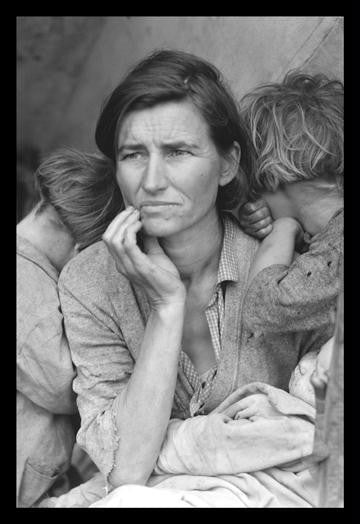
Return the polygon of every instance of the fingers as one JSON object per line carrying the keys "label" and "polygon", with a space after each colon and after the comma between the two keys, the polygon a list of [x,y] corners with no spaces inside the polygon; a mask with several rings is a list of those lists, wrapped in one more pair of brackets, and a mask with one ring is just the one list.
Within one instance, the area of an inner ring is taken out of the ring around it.
{"label": "fingers", "polygon": [[234,418],[236,420],[240,419],[249,418],[255,414],[254,410],[250,407],[246,408],[237,412]]}
{"label": "fingers", "polygon": [[139,211],[131,207],[118,215],[112,222],[103,235],[103,239],[112,256],[114,257],[118,271],[130,277],[137,274],[139,265],[149,265],[149,259],[142,253],[137,244],[136,237],[136,233],[141,229],[142,225],[139,219]]}
{"label": "fingers", "polygon": [[141,229],[142,225],[140,221],[137,222],[130,224],[127,228],[124,233],[123,249],[123,253],[124,257],[129,264],[129,270],[133,273],[143,273],[151,269],[152,264],[148,256],[141,251],[137,243],[136,234]]}
{"label": "fingers", "polygon": [[126,220],[134,213],[135,209],[131,206],[128,207],[128,208],[118,214],[112,221],[106,230],[103,235],[103,241],[110,240],[113,235]]}
{"label": "fingers", "polygon": [[151,254],[159,253],[163,253],[163,251],[159,243],[157,238],[152,236],[144,235],[143,240],[144,246],[146,253]]}
{"label": "fingers", "polygon": [[264,219],[270,219],[270,220],[269,224],[272,220],[272,218],[269,209],[266,207],[262,207],[262,208],[255,211],[249,214],[245,213],[247,214],[242,215],[241,220],[246,223],[250,225],[258,222]]}
{"label": "fingers", "polygon": [[243,227],[243,231],[249,235],[253,236],[258,239],[260,240],[264,238],[271,232],[273,228],[272,224],[269,224],[269,225],[265,227],[262,229],[257,230],[252,227]]}
{"label": "fingers", "polygon": [[266,237],[272,230],[272,224],[273,220],[269,209],[265,201],[260,199],[255,202],[249,202],[242,207],[239,212],[239,221],[244,231],[248,234],[260,240]]}
{"label": "fingers", "polygon": [[112,253],[117,252],[120,254],[122,251],[122,246],[124,239],[124,234],[127,228],[131,225],[135,223],[139,220],[139,212],[133,208],[125,211],[119,214],[113,221],[104,233],[102,238]]}
{"label": "fingers", "polygon": [[260,198],[260,199],[257,200],[253,202],[248,202],[241,208],[246,214],[250,214],[256,211],[261,208],[266,207],[267,207],[266,201]]}
{"label": "fingers", "polygon": [[272,218],[269,216],[266,217],[258,220],[251,223],[249,221],[248,227],[254,230],[255,232],[265,228],[270,225],[272,224]]}
{"label": "fingers", "polygon": [[245,409],[250,405],[250,402],[249,397],[245,397],[243,398],[227,408],[223,413],[232,418],[234,417],[236,413]]}

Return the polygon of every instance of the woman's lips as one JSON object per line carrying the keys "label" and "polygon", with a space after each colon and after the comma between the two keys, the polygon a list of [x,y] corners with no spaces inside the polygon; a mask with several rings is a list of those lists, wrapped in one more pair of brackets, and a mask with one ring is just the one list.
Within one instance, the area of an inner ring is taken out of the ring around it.
{"label": "woman's lips", "polygon": [[143,213],[153,213],[160,212],[165,209],[177,206],[179,204],[172,202],[145,202],[140,205],[140,211]]}
{"label": "woman's lips", "polygon": [[156,207],[163,206],[178,205],[177,203],[164,201],[145,201],[140,205],[140,209],[142,209],[144,207]]}

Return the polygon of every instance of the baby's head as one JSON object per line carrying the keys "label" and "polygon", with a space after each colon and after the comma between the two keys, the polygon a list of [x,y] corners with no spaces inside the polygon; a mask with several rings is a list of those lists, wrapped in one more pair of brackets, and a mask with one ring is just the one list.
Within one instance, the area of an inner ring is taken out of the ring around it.
{"label": "baby's head", "polygon": [[256,154],[255,169],[252,173],[247,173],[247,190],[249,201],[265,194],[275,193],[288,184],[299,182],[319,181],[331,190],[336,190],[342,193],[344,156],[343,151],[343,85],[340,81],[332,80],[321,74],[311,75],[296,71],[290,71],[281,83],[273,83],[260,86],[245,96],[241,102],[242,112],[251,135]]}
{"label": "baby's head", "polygon": [[315,393],[314,386],[326,386],[331,362],[334,339],[333,336],[328,342],[323,345],[319,351],[312,351],[304,355],[292,373],[289,383],[289,393],[301,399],[314,406],[315,406]]}
{"label": "baby's head", "polygon": [[311,381],[311,376],[316,368],[316,362],[319,352],[315,351],[312,351],[304,355],[292,373],[289,383],[289,393],[294,396],[300,398],[315,407],[315,393]]}

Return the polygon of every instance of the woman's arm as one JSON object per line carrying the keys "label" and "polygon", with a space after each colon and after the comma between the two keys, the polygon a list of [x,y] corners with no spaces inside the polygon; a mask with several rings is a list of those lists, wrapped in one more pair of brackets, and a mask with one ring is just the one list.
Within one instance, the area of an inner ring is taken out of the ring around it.
{"label": "woman's arm", "polygon": [[115,465],[109,477],[110,482],[115,486],[126,484],[146,484],[158,457],[170,417],[175,389],[183,321],[183,306],[165,307],[151,313],[147,324],[139,358],[136,363],[133,373],[122,395],[117,397],[114,406],[116,423],[120,437],[119,446],[116,452]]}
{"label": "woman's arm", "polygon": [[[117,315],[113,313],[114,303],[112,295],[113,289],[104,291],[107,274],[94,279],[89,262],[80,258],[72,260],[62,274],[59,283],[60,295],[71,352],[77,373],[74,383],[81,420],[81,426],[77,436],[78,445],[84,448],[103,474],[115,485],[132,482],[145,483],[147,471],[152,469],[163,439],[162,425],[167,426],[173,401],[177,368],[179,341],[175,342],[181,331],[182,314],[181,309],[166,309],[150,314],[145,330],[140,312],[137,308],[136,300],[127,281],[120,275],[120,310],[117,304]],[[127,344],[128,337],[135,337],[133,344],[141,348],[134,361]],[[138,333],[134,335],[132,327],[123,333],[123,324],[119,324],[118,318],[122,319],[123,323],[130,322],[138,327]],[[117,289],[113,284],[114,274],[110,285]]]}
{"label": "woman's arm", "polygon": [[[117,293],[117,276],[111,273],[111,283],[107,283],[107,277],[101,264],[103,253],[98,258],[95,272],[88,258],[77,257],[70,263],[61,276],[59,284],[67,334],[78,375],[73,387],[78,394],[78,404],[82,422],[78,437],[79,442],[114,486],[131,483],[145,484],[154,467],[170,417],[174,394],[182,333],[185,303],[185,289],[180,279],[176,268],[166,256],[155,239],[147,239],[145,243],[146,254],[139,249],[136,243],[136,233],[141,226],[136,215],[126,210],[112,222],[104,236],[104,240],[120,272],[118,279],[121,284]],[[151,308],[145,331],[130,284],[129,279],[147,293]],[[126,340],[128,336],[135,337],[140,349],[134,362],[128,349]],[[135,328],[131,336],[127,331],[126,321],[132,323]]]}
{"label": "woman's arm", "polygon": [[115,417],[120,437],[114,468],[109,477],[110,482],[116,486],[132,483],[143,484],[147,482],[157,459],[170,417],[176,382],[178,361],[182,338],[186,293],[177,269],[166,255],[155,238],[145,237],[144,242],[145,253],[138,248],[136,235],[142,226],[139,217],[139,211],[130,206],[116,217],[105,232],[103,239],[114,259],[117,269],[134,283],[142,287],[149,299],[151,309],[140,351],[133,373],[122,396],[115,400]]}

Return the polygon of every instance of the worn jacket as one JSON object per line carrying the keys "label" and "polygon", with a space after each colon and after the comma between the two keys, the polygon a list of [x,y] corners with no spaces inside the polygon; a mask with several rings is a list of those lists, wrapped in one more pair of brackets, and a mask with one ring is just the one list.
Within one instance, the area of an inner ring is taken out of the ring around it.
{"label": "worn jacket", "polygon": [[68,469],[75,438],[72,415],[77,411],[72,384],[75,374],[67,341],[63,331],[63,322],[57,288],[58,273],[46,257],[24,238],[17,236],[17,507],[29,507],[38,502],[62,473]]}
{"label": "worn jacket", "polygon": [[[66,330],[74,363],[77,368],[77,376],[74,383],[81,420],[81,427],[77,436],[78,444],[84,448],[103,474],[107,477],[112,470],[119,438],[114,415],[114,401],[124,390],[135,366],[149,312],[149,306],[145,293],[116,270],[115,264],[104,243],[100,241],[86,249],[66,265],[59,278],[59,289]],[[328,326],[319,331],[277,333],[266,335],[260,331],[254,332],[243,327],[242,318],[244,296],[250,267],[259,243],[244,233],[236,224],[232,247],[234,256],[238,264],[238,279],[227,283],[225,287],[225,317],[221,343],[222,349],[216,376],[203,413],[208,413],[217,406],[232,392],[244,385],[254,381],[261,381],[286,390],[291,374],[302,354],[323,344],[331,335],[332,328]],[[188,382],[179,369],[172,413],[173,418],[187,419],[190,415],[189,404],[193,391],[189,390]]]}
{"label": "worn jacket", "polygon": [[245,299],[244,320],[246,326],[250,329],[268,332],[283,332],[318,329],[330,324],[334,325],[335,314],[340,287],[340,269],[343,259],[343,246],[344,212],[342,208],[333,216],[325,227],[311,238],[308,250],[297,257],[290,266],[275,264],[264,269],[257,274],[250,285]]}

